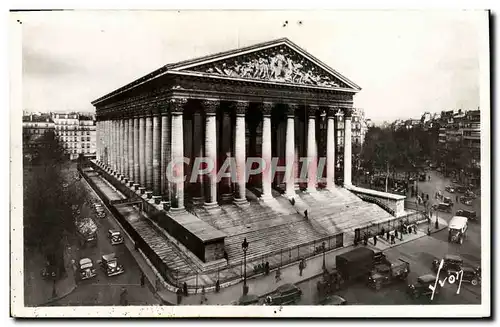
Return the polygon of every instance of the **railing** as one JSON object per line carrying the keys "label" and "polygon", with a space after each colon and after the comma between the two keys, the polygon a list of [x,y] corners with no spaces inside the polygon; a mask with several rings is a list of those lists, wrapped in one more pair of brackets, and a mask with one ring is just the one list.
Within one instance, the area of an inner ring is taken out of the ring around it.
{"label": "railing", "polygon": [[357,194],[358,197],[364,201],[376,204],[389,213],[394,216],[396,212],[384,203],[378,199],[372,197],[361,195],[363,194]]}
{"label": "railing", "polygon": [[361,241],[366,234],[369,238],[375,235],[382,235],[382,231],[383,233],[390,232],[397,230],[398,232],[402,231],[407,232],[404,229],[405,226],[411,226],[416,225],[424,220],[427,220],[427,216],[425,212],[417,211],[401,217],[389,220],[384,222],[371,224],[367,226],[357,229],[359,230],[358,241]]}

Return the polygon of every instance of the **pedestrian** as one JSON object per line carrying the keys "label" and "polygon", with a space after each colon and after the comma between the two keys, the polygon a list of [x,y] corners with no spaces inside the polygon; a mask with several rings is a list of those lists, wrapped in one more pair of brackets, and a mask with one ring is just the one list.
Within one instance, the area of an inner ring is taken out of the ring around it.
{"label": "pedestrian", "polygon": [[122,288],[120,295],[120,305],[124,306],[128,305],[127,292],[128,291],[124,288]]}
{"label": "pedestrian", "polygon": [[364,237],[364,244],[365,246],[368,245],[368,236],[365,232]]}
{"label": "pedestrian", "polygon": [[428,203],[429,200],[429,196],[430,195],[426,194],[426,199]]}
{"label": "pedestrian", "polygon": [[380,235],[383,237],[385,234],[385,229],[382,227]]}
{"label": "pedestrian", "polygon": [[295,198],[292,198],[290,201],[293,207],[295,204]]}
{"label": "pedestrian", "polygon": [[389,241],[390,237],[390,231],[387,231],[386,240]]}
{"label": "pedestrian", "polygon": [[182,292],[180,288],[178,288],[176,292],[177,298],[177,304],[180,304],[182,300]]}
{"label": "pedestrian", "polygon": [[427,235],[430,236],[431,234],[430,227],[428,227],[427,230]]}
{"label": "pedestrian", "polygon": [[215,291],[217,294],[220,290],[220,283],[219,279],[217,279],[215,285]]}
{"label": "pedestrian", "polygon": [[145,277],[144,273],[141,273],[140,282],[141,287],[144,287],[145,283]]}
{"label": "pedestrian", "polygon": [[281,274],[280,267],[278,267],[277,271],[276,269],[276,273],[275,280],[277,284],[279,280],[280,282],[281,280]]}
{"label": "pedestrian", "polygon": [[203,286],[202,285],[201,298],[201,304],[204,304],[202,303],[207,302],[208,299],[206,297],[205,287]]}
{"label": "pedestrian", "polygon": [[269,275],[270,270],[270,266],[268,261],[266,261],[265,266],[265,274],[268,275]]}
{"label": "pedestrian", "polygon": [[374,234],[373,239],[374,244],[376,247],[377,241],[377,236],[375,235]]}
{"label": "pedestrian", "polygon": [[188,287],[186,282],[183,283],[183,288],[184,296],[186,296],[187,298],[188,294]]}
{"label": "pedestrian", "polygon": [[393,234],[391,234],[391,244],[395,244],[395,235]]}
{"label": "pedestrian", "polygon": [[456,195],[456,201],[458,204],[458,195]]}
{"label": "pedestrian", "polygon": [[396,228],[394,231],[394,237],[397,238],[398,232]]}
{"label": "pedestrian", "polygon": [[305,210],[304,212],[304,216],[307,220],[308,218],[308,210]]}

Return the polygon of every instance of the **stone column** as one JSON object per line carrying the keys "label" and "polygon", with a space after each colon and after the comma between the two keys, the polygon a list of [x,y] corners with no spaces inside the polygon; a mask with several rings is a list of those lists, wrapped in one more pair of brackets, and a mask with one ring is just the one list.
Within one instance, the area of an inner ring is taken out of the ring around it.
{"label": "stone column", "polygon": [[134,139],[133,135],[134,131],[134,119],[129,117],[128,122],[128,171],[128,175],[130,179],[130,181],[135,181],[134,168]]}
{"label": "stone column", "polygon": [[344,185],[352,185],[351,179],[352,161],[352,145],[351,126],[352,108],[345,108],[344,111]]}
{"label": "stone column", "polygon": [[237,188],[237,193],[234,202],[239,205],[247,203],[246,196],[246,147],[245,136],[246,132],[245,123],[245,115],[250,103],[246,102],[239,101],[234,104],[235,108],[236,115],[235,138],[235,152],[236,166]]}
{"label": "stone column", "polygon": [[155,203],[159,204],[161,198],[160,193],[161,195],[161,178],[162,178],[160,170],[161,168],[161,124],[160,119],[159,112],[154,112],[153,121],[153,167],[153,194]]}
{"label": "stone column", "polygon": [[117,138],[117,171],[120,176],[122,173],[122,124],[122,120],[121,118],[117,120],[117,124],[116,128],[117,128],[116,132]]}
{"label": "stone column", "polygon": [[295,126],[295,163],[294,167],[295,171],[294,170],[295,180],[295,185],[294,187],[295,191],[300,191],[300,177],[301,179],[300,172],[301,167],[300,163],[300,159],[302,155],[300,150],[301,150],[302,135],[301,126],[298,108],[295,112],[295,116],[294,120]]}
{"label": "stone column", "polygon": [[153,117],[151,112],[148,111],[145,124],[145,157],[146,177],[146,181],[145,186],[147,191],[153,191]]}
{"label": "stone column", "polygon": [[145,187],[146,183],[146,171],[145,150],[145,133],[146,129],[145,122],[145,117],[140,117],[139,120],[139,146],[138,144],[139,152],[139,170],[140,178],[139,183],[141,187]]}
{"label": "stone column", "polygon": [[308,141],[307,146],[308,168],[308,175],[307,192],[315,192],[317,184],[317,154],[316,131],[316,127],[315,123],[316,119],[316,112],[318,108],[317,106],[310,106],[307,108],[308,120]]}
{"label": "stone column", "polygon": [[114,119],[116,120],[113,120],[113,140],[112,144],[113,150],[113,169],[115,173],[118,173],[118,120]]}
{"label": "stone column", "polygon": [[[203,138],[203,129],[201,113],[198,111],[193,113],[192,146],[193,144],[192,160],[192,166],[197,157],[203,157],[203,144],[205,140]],[[192,189],[193,199],[195,203],[199,204],[203,203],[204,197],[203,180],[204,176],[197,175],[197,179],[194,185],[189,189]],[[202,110],[205,110],[205,104],[206,103],[202,102]],[[204,202],[210,203],[210,200]]]}
{"label": "stone column", "polygon": [[295,111],[298,107],[294,104],[289,104],[287,110],[287,114],[286,141],[286,155],[285,153],[286,161],[286,171],[285,175],[286,181],[286,188],[285,195],[288,197],[295,197],[295,132]]}
{"label": "stone column", "polygon": [[273,106],[273,103],[262,103],[263,124],[262,131],[262,161],[266,164],[265,168],[262,172],[262,192],[261,199],[264,200],[272,199],[272,189],[271,185],[272,171],[271,161],[272,157],[271,128],[271,114]]}
{"label": "stone column", "polygon": [[140,150],[139,133],[140,135],[139,128],[139,118],[136,117],[132,120],[134,121],[133,126],[134,126],[133,133],[133,145],[134,151],[133,149],[134,165],[134,182],[139,185],[141,180],[140,175]]}
{"label": "stone column", "polygon": [[335,187],[335,146],[336,148],[335,139],[335,130],[334,126],[335,122],[334,120],[335,110],[334,108],[328,108],[327,111],[327,169],[327,175],[326,188],[329,190],[333,190]]}
{"label": "stone column", "polygon": [[128,178],[126,179],[130,179],[129,168],[129,162],[128,158],[129,153],[128,151],[129,147],[128,140],[129,128],[128,119],[124,119],[123,122],[124,129],[123,130],[124,136],[123,134],[124,146],[123,145],[124,153],[124,160],[125,166],[124,164],[123,174]]}
{"label": "stone column", "polygon": [[205,205],[203,206],[207,209],[218,208],[217,199],[217,182],[216,178],[217,172],[217,143],[216,120],[216,113],[219,106],[219,101],[209,100],[204,100],[202,104],[206,117],[205,140],[205,156],[213,165],[213,169],[208,174],[207,179],[208,185]]}
{"label": "stone column", "polygon": [[184,209],[184,166],[183,161],[184,153],[183,146],[184,148],[183,135],[183,112],[184,106],[187,102],[187,99],[181,99],[172,99],[170,102],[170,106],[172,118],[171,137],[172,159],[176,166],[172,165],[174,181],[173,184],[173,199],[175,199],[172,210],[175,211],[179,211]]}
{"label": "stone column", "polygon": [[164,202],[164,206],[170,207],[170,182],[168,178],[167,172],[167,168],[171,160],[171,123],[169,114],[168,110],[168,106],[167,106],[161,110],[161,172],[161,193]]}
{"label": "stone column", "polygon": [[[224,161],[228,160],[232,157],[232,153],[233,127],[231,121],[231,112],[226,108],[223,113],[222,124],[222,141],[221,139],[222,147],[222,158]],[[221,190],[221,197],[223,201],[228,201],[232,199],[232,182],[230,177],[223,177],[220,182],[219,186]]]}

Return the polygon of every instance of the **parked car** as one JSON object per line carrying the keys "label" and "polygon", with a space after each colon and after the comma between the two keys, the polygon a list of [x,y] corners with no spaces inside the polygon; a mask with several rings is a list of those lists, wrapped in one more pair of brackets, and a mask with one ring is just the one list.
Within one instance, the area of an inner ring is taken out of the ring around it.
{"label": "parked car", "polygon": [[[461,270],[463,265],[463,260],[460,256],[448,254],[444,256],[443,261],[443,267],[440,269],[447,275],[449,275],[451,271],[452,272]],[[437,273],[441,261],[442,260],[434,259],[432,265],[433,267],[433,271]]]}
{"label": "parked car", "polygon": [[243,295],[236,301],[231,302],[231,305],[240,305],[244,306],[251,305],[259,305],[262,303],[261,302],[258,296],[253,294],[246,294],[248,295]]}
{"label": "parked car", "polygon": [[51,279],[55,280],[58,278],[57,267],[53,265],[46,264],[46,266],[41,270],[41,274],[43,279]]}
{"label": "parked car", "polygon": [[463,204],[468,206],[472,206],[473,199],[465,196],[461,196],[459,199],[459,201]]}
{"label": "parked car", "polygon": [[81,280],[85,280],[96,276],[97,275],[92,260],[89,258],[82,258],[79,262],[79,268],[80,276]]}
{"label": "parked car", "polygon": [[477,195],[473,192],[469,190],[468,190],[465,192],[465,196],[472,199],[476,199],[477,197]]}
{"label": "parked car", "polygon": [[[429,287],[430,286],[434,287],[436,280],[436,275],[429,274],[418,277],[415,284],[409,284],[407,290],[408,294],[414,298],[418,298],[422,296],[426,296],[431,297],[433,292]],[[439,283],[437,283],[435,293],[435,295],[439,294]]]}
{"label": "parked car", "polygon": [[101,212],[97,212],[97,214],[96,214],[98,218],[102,219],[106,218],[106,213],[103,211],[99,211]]}
{"label": "parked car", "polygon": [[389,285],[395,282],[400,281],[406,281],[408,275],[410,271],[410,266],[408,262],[401,259],[397,260],[390,260],[384,257],[384,262],[375,265],[373,269],[368,277],[368,285],[376,290],[380,290],[384,286]]}
{"label": "parked car", "polygon": [[326,297],[319,302],[320,305],[346,305],[348,304],[346,300],[340,296],[336,295],[331,295],[327,297]]}
{"label": "parked car", "polygon": [[444,197],[443,200],[443,202],[451,205],[452,207],[453,205],[454,204],[452,199],[449,197]]}
{"label": "parked car", "polygon": [[457,216],[461,216],[466,217],[469,219],[473,220],[477,220],[476,212],[471,210],[461,209],[460,209],[455,212],[456,217]]}
{"label": "parked car", "polygon": [[445,187],[445,191],[449,192],[450,193],[455,193],[455,189],[451,186],[449,186],[449,185]]}
{"label": "parked car", "polygon": [[456,189],[457,192],[460,193],[464,193],[468,190],[467,187],[463,186],[457,186]]}
{"label": "parked car", "polygon": [[432,207],[434,210],[451,213],[452,209],[452,205],[447,203],[442,202],[438,204],[434,204]]}
{"label": "parked car", "polygon": [[102,255],[100,262],[101,267],[107,275],[108,277],[121,274],[124,273],[124,269],[122,265],[118,263],[115,253],[109,253],[111,254]]}
{"label": "parked car", "polygon": [[474,267],[463,267],[462,270],[462,274],[461,278],[462,282],[466,282],[470,283],[474,286],[477,286],[480,282],[481,284],[481,271],[480,267],[472,268]]}
{"label": "parked car", "polygon": [[123,241],[123,236],[122,236],[120,231],[114,230],[108,230],[108,237],[110,240],[112,245],[115,245],[122,244],[124,240]]}
{"label": "parked car", "polygon": [[271,305],[284,305],[293,304],[297,303],[300,299],[302,295],[302,291],[297,286],[293,284],[288,283],[280,286],[270,295],[266,297],[266,304]]}

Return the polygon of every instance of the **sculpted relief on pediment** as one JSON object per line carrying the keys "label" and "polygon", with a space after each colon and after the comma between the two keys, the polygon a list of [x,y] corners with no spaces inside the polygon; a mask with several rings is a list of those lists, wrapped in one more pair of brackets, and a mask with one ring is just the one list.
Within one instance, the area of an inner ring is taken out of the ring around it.
{"label": "sculpted relief on pediment", "polygon": [[195,67],[191,70],[217,75],[230,77],[256,79],[262,80],[327,87],[347,87],[347,85],[334,77],[302,56],[285,46],[269,49],[216,62]]}

